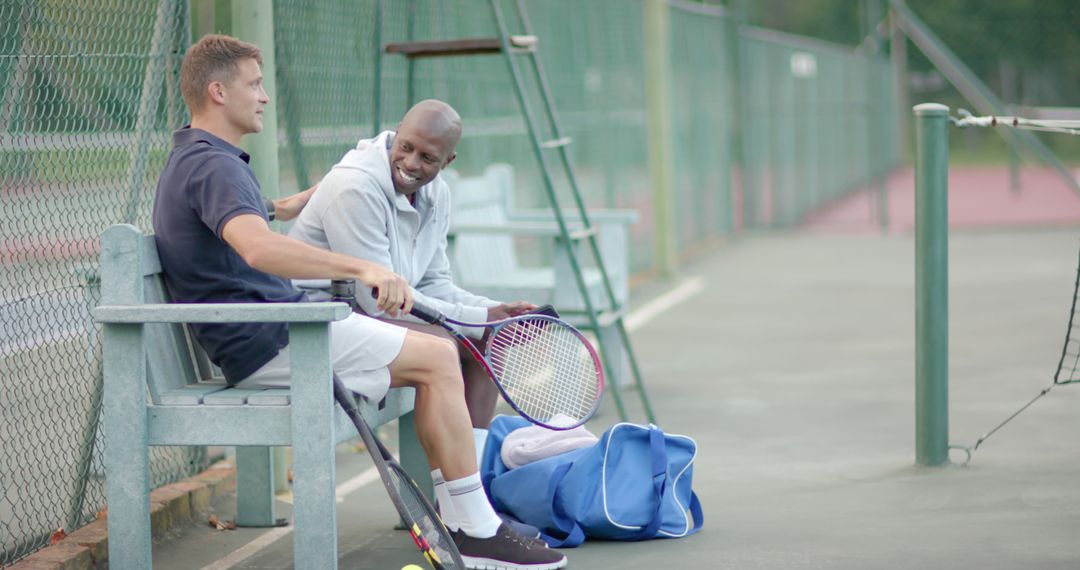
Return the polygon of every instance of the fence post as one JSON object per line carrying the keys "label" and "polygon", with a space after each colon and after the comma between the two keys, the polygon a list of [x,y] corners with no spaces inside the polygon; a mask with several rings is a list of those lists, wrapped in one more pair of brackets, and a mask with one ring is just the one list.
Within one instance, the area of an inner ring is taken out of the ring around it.
{"label": "fence post", "polygon": [[675,198],[672,164],[672,131],[669,90],[670,86],[669,9],[664,0],[646,0],[644,7],[645,77],[647,109],[649,168],[652,180],[655,251],[655,267],[663,277],[672,277],[677,271],[677,227],[673,209]]}
{"label": "fence post", "polygon": [[263,86],[271,100],[263,115],[263,129],[258,133],[250,134],[245,137],[241,146],[251,155],[251,167],[258,179],[263,197],[280,198],[279,183],[277,111],[280,102],[277,100],[276,83],[275,43],[273,20],[273,2],[269,0],[234,0],[231,4],[231,19],[233,35],[241,40],[253,43],[261,49],[262,61]]}
{"label": "fence post", "polygon": [[[277,116],[280,104],[277,95],[273,2],[269,0],[233,0],[231,4],[231,31],[237,38],[257,45],[261,49],[263,86],[271,101],[263,115],[263,128],[260,132],[247,135],[241,145],[251,156],[251,167],[259,182],[262,195],[272,199],[280,197],[280,178]],[[272,454],[272,463],[274,486],[276,493],[288,490],[287,474],[289,464],[286,447],[274,447]],[[261,495],[262,489],[255,492]]]}
{"label": "fence post", "polygon": [[948,148],[949,107],[934,102],[914,106],[916,137],[915,177],[916,373],[916,464],[936,467],[948,463]]}

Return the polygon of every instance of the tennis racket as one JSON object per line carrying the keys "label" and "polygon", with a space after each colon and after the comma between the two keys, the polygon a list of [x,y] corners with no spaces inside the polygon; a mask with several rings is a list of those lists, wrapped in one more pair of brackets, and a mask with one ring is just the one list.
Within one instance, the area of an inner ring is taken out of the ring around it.
{"label": "tennis racket", "polygon": [[367,423],[362,417],[350,392],[334,374],[334,396],[354,424],[370,454],[389,495],[403,522],[423,556],[435,570],[462,570],[466,568],[454,541],[431,504],[396,460],[374,435]]}
{"label": "tennis racket", "polygon": [[[575,327],[551,315],[532,313],[497,321],[482,323],[461,322],[447,317],[436,310],[414,301],[411,314],[428,323],[440,326],[466,347],[495,383],[505,401],[520,415],[535,424],[553,430],[566,430],[582,425],[596,413],[603,393],[604,383],[603,367],[594,347]],[[450,325],[489,329],[485,351],[481,351],[473,341]],[[332,290],[336,299],[349,301],[349,282],[335,281]],[[377,296],[377,290],[372,290],[372,297]]]}

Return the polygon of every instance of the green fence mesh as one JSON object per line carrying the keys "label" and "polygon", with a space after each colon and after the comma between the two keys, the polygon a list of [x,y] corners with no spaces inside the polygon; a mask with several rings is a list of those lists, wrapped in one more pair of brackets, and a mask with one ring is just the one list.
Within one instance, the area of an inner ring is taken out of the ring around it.
{"label": "green fence mesh", "polygon": [[744,75],[745,127],[747,193],[744,197],[744,222],[749,226],[786,227],[798,222],[806,213],[857,188],[896,165],[900,159],[895,139],[897,116],[892,97],[891,69],[886,62],[857,55],[849,48],[757,28],[747,28],[741,31]]}
{"label": "green fence mesh", "polygon": [[[213,17],[224,4],[191,6],[184,0],[78,2],[74,0],[0,0],[0,237],[3,241],[2,292],[0,299],[0,539],[5,564],[45,544],[54,528],[77,528],[103,507],[101,451],[104,442],[99,431],[101,367],[97,332],[88,315],[98,296],[94,283],[98,234],[111,223],[129,222],[147,231],[154,185],[169,147],[170,132],[188,120],[177,86],[178,65],[191,38],[191,12]],[[681,253],[744,228],[791,226],[806,213],[860,185],[898,161],[890,71],[884,62],[857,54],[853,49],[739,26],[715,8],[674,0],[670,1],[670,66],[677,243]],[[543,208],[547,203],[505,61],[499,55],[423,60],[410,67],[400,55],[377,56],[377,43],[495,35],[494,21],[487,0],[387,2],[381,14],[374,0],[275,0],[273,6],[282,194],[316,182],[360,138],[372,136],[376,124],[391,129],[411,101],[434,96],[454,104],[464,119],[465,131],[455,168],[471,176],[495,161],[515,167],[518,204]],[[641,273],[654,267],[644,61],[643,2],[623,0],[526,0],[565,132],[574,139],[572,150],[587,205],[639,210],[642,221],[633,228],[632,268]],[[206,450],[158,448],[152,456],[152,483],[160,484],[183,477],[206,464]],[[867,95],[876,81],[884,96]],[[210,28],[229,32],[220,18]]]}
{"label": "green fence mesh", "polygon": [[[101,367],[97,333],[88,313],[99,297],[94,282],[98,234],[111,223],[129,222],[148,230],[151,192],[169,143],[169,131],[186,120],[176,87],[179,60],[189,40],[186,5],[179,2],[24,2],[0,1],[0,186],[0,235],[3,241],[2,294],[0,305],[0,470],[0,538],[3,564],[19,558],[44,544],[57,527],[72,529],[93,518],[103,506],[102,439],[99,430]],[[157,449],[152,456],[152,483],[160,485],[190,473],[204,463],[204,449]]]}

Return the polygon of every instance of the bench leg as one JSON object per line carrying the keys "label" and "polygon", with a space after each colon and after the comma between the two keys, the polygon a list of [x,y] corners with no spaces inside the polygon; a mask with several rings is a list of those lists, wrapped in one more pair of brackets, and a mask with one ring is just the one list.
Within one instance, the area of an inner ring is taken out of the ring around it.
{"label": "bench leg", "polygon": [[399,451],[400,463],[412,479],[431,501],[434,502],[433,487],[430,472],[430,465],[424,451],[420,445],[417,435],[415,423],[414,411],[399,417]]}
{"label": "bench leg", "polygon": [[284,519],[279,520],[275,515],[274,485],[272,448],[264,446],[243,446],[236,449],[237,478],[237,525],[245,527],[258,527],[279,526],[285,523]]}
{"label": "bench leg", "polygon": [[602,326],[597,332],[598,339],[603,357],[611,368],[612,378],[606,379],[611,389],[622,389],[630,387],[629,368],[625,350],[618,329],[617,325]]}
{"label": "bench leg", "polygon": [[337,535],[335,478],[334,403],[332,393],[328,335],[329,327],[327,323],[291,323],[289,327],[292,362],[292,439],[293,443],[294,495],[293,523],[294,527],[294,566],[297,570],[337,568]]}
{"label": "bench leg", "polygon": [[143,351],[142,325],[107,325],[103,328],[104,386],[104,425],[107,444],[104,455],[106,474],[106,497],[109,514],[107,521],[108,535],[109,564],[111,568],[121,570],[145,570],[151,568],[152,562],[149,488],[148,424],[146,402],[146,358]]}

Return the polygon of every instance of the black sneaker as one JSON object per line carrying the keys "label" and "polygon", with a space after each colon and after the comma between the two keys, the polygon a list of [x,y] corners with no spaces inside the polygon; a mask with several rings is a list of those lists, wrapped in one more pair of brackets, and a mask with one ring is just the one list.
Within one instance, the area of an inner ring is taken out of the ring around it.
{"label": "black sneaker", "polygon": [[[509,525],[517,533],[524,537],[534,541],[538,546],[547,547],[549,546],[541,537],[541,532],[537,527],[521,522],[506,514],[501,512],[495,512],[504,523]],[[434,504],[435,509],[441,515],[438,499]]]}
{"label": "black sneaker", "polygon": [[504,522],[493,537],[481,539],[469,536],[459,530],[452,533],[453,537],[467,568],[471,570],[554,570],[567,566],[567,558],[558,551],[541,546],[534,540],[523,537],[514,531]]}
{"label": "black sneaker", "polygon": [[541,538],[541,531],[536,527],[519,521],[504,513],[496,512],[496,513],[504,523],[509,525],[515,532],[526,538],[533,539],[546,544]]}

